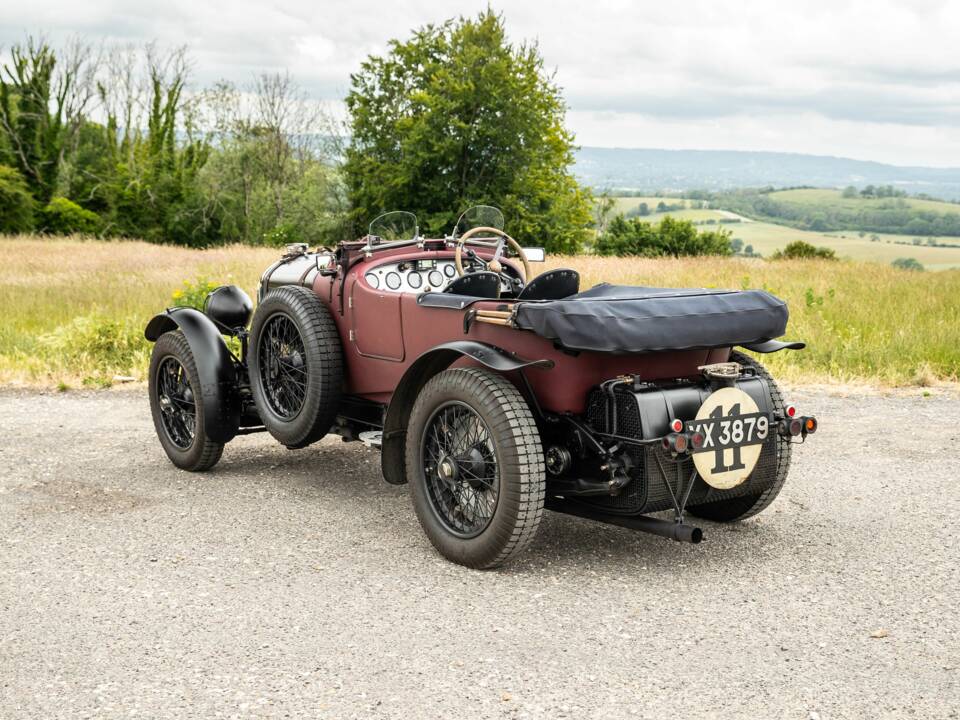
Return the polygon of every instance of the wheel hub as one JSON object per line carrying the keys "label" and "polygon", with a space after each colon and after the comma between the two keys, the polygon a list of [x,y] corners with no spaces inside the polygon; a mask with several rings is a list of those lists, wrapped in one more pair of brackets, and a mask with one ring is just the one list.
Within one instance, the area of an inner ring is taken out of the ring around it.
{"label": "wheel hub", "polygon": [[481,533],[491,522],[498,500],[498,473],[489,430],[481,417],[466,404],[458,401],[450,401],[436,409],[424,428],[421,452],[427,485],[428,500],[440,521],[453,533],[462,537],[473,537]]}
{"label": "wheel hub", "polygon": [[444,455],[437,464],[437,473],[440,479],[449,484],[457,483],[460,473],[458,464],[452,456],[448,455]]}

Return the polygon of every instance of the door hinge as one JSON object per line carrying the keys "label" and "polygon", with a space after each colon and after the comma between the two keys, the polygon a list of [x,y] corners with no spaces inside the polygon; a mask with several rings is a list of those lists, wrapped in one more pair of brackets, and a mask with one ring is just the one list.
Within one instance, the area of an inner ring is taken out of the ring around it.
{"label": "door hinge", "polygon": [[349,330],[349,341],[354,342],[355,340],[355,333],[353,329]]}
{"label": "door hinge", "polygon": [[353,308],[353,300],[352,296],[348,298],[348,308]]}

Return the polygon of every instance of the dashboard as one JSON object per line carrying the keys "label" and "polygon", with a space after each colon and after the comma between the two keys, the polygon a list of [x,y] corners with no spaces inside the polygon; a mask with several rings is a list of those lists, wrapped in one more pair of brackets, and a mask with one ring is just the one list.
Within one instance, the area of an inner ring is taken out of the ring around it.
{"label": "dashboard", "polygon": [[[397,292],[418,293],[443,291],[457,276],[454,260],[442,260],[434,258],[422,259],[423,258],[379,265],[367,271],[363,277],[369,286],[375,289]],[[464,266],[467,271],[482,269],[480,265],[464,258]],[[503,290],[508,292],[507,282],[502,282]]]}
{"label": "dashboard", "polygon": [[453,260],[418,259],[380,265],[366,272],[364,278],[372,288],[392,291],[417,293],[443,290],[447,285],[457,277],[456,269]]}

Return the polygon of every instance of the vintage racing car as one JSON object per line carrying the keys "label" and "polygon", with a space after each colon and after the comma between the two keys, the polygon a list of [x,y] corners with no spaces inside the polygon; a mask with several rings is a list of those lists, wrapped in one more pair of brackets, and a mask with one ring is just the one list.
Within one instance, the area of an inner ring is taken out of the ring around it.
{"label": "vintage racing car", "polygon": [[[785,303],[767,292],[611,286],[605,283],[581,292],[577,271],[557,268],[533,277],[530,262],[544,260],[542,249],[524,249],[505,233],[501,212],[484,205],[464,213],[451,236],[422,238],[411,213],[389,213],[372,222],[367,237],[311,252],[295,244],[261,276],[256,313],[248,296],[236,286],[219,287],[207,297],[203,311],[175,306],[151,319],[144,334],[155,343],[149,373],[149,401],[161,445],[174,465],[195,472],[215,466],[227,442],[239,434],[266,431],[290,449],[303,448],[331,433],[381,449],[382,474],[388,483],[409,484],[414,509],[429,540],[449,560],[476,568],[491,568],[517,555],[533,538],[545,508],[695,543],[703,532],[685,521],[688,515],[724,523],[749,517],[769,506],[785,484],[793,445],[817,430],[817,420],[785,402],[774,380],[757,361],[735,347],[762,353],[803,348],[802,342],[781,342],[789,315]],[[239,353],[231,352],[223,336],[237,338]],[[672,510],[670,520],[648,515]]]}

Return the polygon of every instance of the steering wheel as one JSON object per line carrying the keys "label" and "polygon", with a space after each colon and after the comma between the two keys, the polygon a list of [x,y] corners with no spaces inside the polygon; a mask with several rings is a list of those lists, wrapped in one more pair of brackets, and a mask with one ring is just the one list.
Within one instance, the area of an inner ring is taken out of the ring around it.
{"label": "steering wheel", "polygon": [[505,246],[509,245],[517,254],[523,265],[523,283],[532,275],[528,260],[521,246],[512,238],[503,231],[496,228],[480,226],[469,230],[458,238],[455,250],[455,267],[459,277],[466,274],[462,261],[462,253],[464,245],[470,238],[481,233],[492,233],[499,238],[496,244],[493,257],[489,262],[478,256],[473,257],[485,266],[487,270],[498,274],[502,279],[503,277],[512,288],[514,284],[514,278],[504,272],[503,264],[500,262]]}

